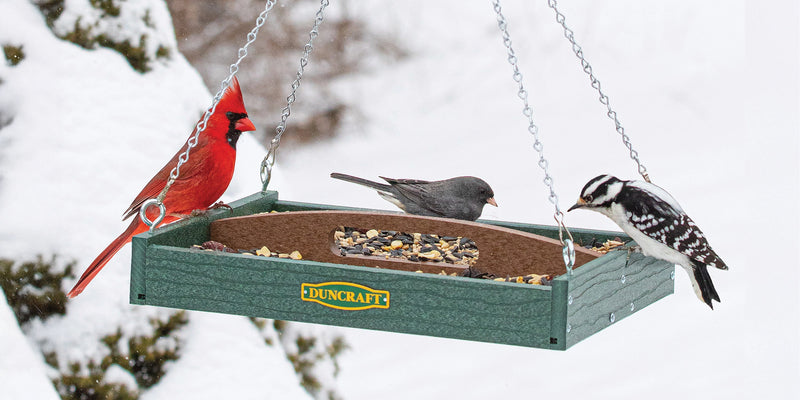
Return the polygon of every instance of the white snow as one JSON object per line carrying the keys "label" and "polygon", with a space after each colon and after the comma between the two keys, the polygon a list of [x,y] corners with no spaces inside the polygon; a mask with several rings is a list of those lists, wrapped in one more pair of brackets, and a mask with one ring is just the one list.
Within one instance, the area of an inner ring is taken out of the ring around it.
{"label": "white snow", "polygon": [[188,338],[186,346],[182,350],[182,356],[173,369],[169,370],[158,384],[142,396],[143,400],[175,399],[176,397],[198,399],[221,399],[225,398],[248,399],[289,399],[308,398],[308,394],[299,385],[293,369],[288,365],[282,350],[273,346],[263,345],[263,338],[248,319],[238,316],[220,315],[198,312],[191,312],[191,321],[185,334]]}
{"label": "white snow", "polygon": [[[112,2],[119,10],[119,15],[112,18],[103,18],[105,12],[92,7],[89,0],[65,0],[64,5],[64,10],[55,23],[54,30],[62,35],[73,30],[76,24],[89,31],[92,38],[103,34],[109,39],[119,43],[127,41],[135,47],[139,46],[141,38],[145,36],[145,53],[154,58],[159,46],[167,48],[176,48],[176,41],[166,2],[155,0],[142,0],[131,2]],[[131,23],[131,21],[142,21],[145,17],[149,23]]]}
{"label": "white snow", "polygon": [[8,304],[1,288],[0,291],[0,342],[0,389],[5,397],[12,399],[21,399],[25,398],[41,400],[48,399],[60,399],[47,375],[47,368],[42,355],[39,351],[31,347],[20,329],[15,316]]}
{"label": "white snow", "polygon": [[106,371],[104,377],[104,381],[108,383],[112,383],[119,384],[126,386],[130,391],[137,391],[138,385],[135,378],[133,374],[116,364],[112,364]]}
{"label": "white snow", "polygon": [[[675,294],[562,352],[353,329],[298,325],[315,331],[342,332],[352,348],[342,356],[337,390],[346,399],[591,397],[595,398],[794,398],[800,394],[798,243],[799,148],[798,141],[798,5],[791,2],[695,1],[654,2],[573,0],[558,2],[655,183],[669,191],[701,228],[731,270],[710,272],[723,301],[711,311],[694,297],[686,274],[676,270]],[[179,56],[144,76],[133,71],[119,54],[108,50],[87,51],[54,38],[33,6],[22,0],[0,0],[0,43],[23,44],[27,59],[13,68],[0,62],[0,109],[11,111],[14,123],[0,130],[0,256],[28,260],[38,253],[58,252],[62,260],[78,257],[80,270],[125,226],[118,217],[141,187],[185,139],[210,97],[196,72]],[[349,10],[367,17],[372,28],[390,32],[412,52],[409,58],[390,65],[372,61],[373,69],[335,83],[334,90],[359,110],[336,139],[280,154],[270,187],[279,191],[281,199],[394,210],[375,194],[327,177],[332,170],[359,176],[437,179],[470,174],[482,177],[493,186],[500,208],[486,207],[484,218],[551,224],[552,212],[501,40],[490,3],[410,0],[403,2],[352,2]],[[572,204],[585,182],[602,172],[635,179],[636,170],[545,2],[509,0],[502,2],[562,208]],[[181,359],[170,365],[164,379],[141,398],[305,398],[293,370],[279,349],[265,346],[255,327],[243,318],[191,312]],[[137,334],[154,315],[164,317],[170,310],[127,306],[130,250],[127,246],[111,261],[81,296],[70,302],[68,316],[27,327],[29,344],[50,346],[67,360],[104,354],[96,339],[123,325],[125,335]],[[246,134],[240,139],[236,174],[224,200],[236,199],[259,190],[258,166],[265,151]],[[0,388],[19,394],[34,383],[44,399],[52,390],[43,381],[16,380],[5,375],[17,362],[44,371],[38,356],[15,345],[10,359],[0,356]],[[616,230],[611,222],[597,213],[573,211],[566,216],[569,226]],[[257,93],[256,82],[241,82],[248,92]],[[0,321],[12,327],[0,302]],[[276,123],[282,105],[274,105]],[[306,74],[314,72],[314,56]],[[301,88],[297,96],[313,96]]]}

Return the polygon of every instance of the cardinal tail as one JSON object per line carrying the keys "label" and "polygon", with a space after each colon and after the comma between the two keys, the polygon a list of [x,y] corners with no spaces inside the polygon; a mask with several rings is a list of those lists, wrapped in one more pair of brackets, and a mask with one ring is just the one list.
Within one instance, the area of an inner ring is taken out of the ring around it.
{"label": "cardinal tail", "polygon": [[136,233],[137,228],[142,224],[140,218],[134,218],[128,228],[102,251],[84,272],[75,285],[68,294],[68,297],[73,298],[80,294],[91,281],[100,271],[125,244],[131,241],[132,236]]}

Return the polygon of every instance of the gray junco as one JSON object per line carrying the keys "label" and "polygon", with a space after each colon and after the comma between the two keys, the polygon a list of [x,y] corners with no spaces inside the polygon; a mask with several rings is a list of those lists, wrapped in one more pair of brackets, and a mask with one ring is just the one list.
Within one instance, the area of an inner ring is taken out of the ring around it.
{"label": "gray junco", "polygon": [[380,177],[389,184],[380,183],[349,175],[337,173],[330,173],[332,178],[363,185],[377,190],[379,195],[409,214],[450,218],[473,221],[480,217],[485,204],[497,205],[494,199],[494,193],[490,186],[483,180],[472,176],[463,176],[437,181],[430,181],[406,179],[396,179]]}

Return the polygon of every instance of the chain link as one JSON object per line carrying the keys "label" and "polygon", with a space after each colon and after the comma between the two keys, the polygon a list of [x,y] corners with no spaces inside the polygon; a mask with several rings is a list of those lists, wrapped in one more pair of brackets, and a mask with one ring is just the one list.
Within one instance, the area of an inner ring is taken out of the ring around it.
{"label": "chain link", "polygon": [[599,100],[607,109],[607,116],[614,122],[616,131],[621,135],[623,143],[629,151],[630,158],[637,163],[638,171],[645,181],[650,182],[650,179],[646,169],[639,159],[637,151],[633,149],[631,142],[619,120],[616,112],[612,108],[608,96],[602,91],[600,82],[594,74],[591,66],[584,56],[581,46],[576,42],[573,31],[566,26],[564,14],[558,9],[556,0],[548,0],[548,6],[555,12],[556,20],[563,28],[564,35],[572,45],[572,51],[580,61],[584,71],[589,77],[592,87],[597,90],[599,96]]}
{"label": "chain link", "polygon": [[281,120],[275,130],[276,134],[270,142],[267,154],[261,162],[260,173],[262,184],[262,192],[266,192],[272,175],[272,169],[276,160],[277,152],[281,138],[286,128],[286,123],[291,113],[291,107],[296,99],[296,93],[300,85],[305,69],[309,62],[310,55],[313,50],[313,43],[319,34],[319,28],[324,19],[324,10],[329,4],[329,0],[322,0],[320,8],[316,13],[314,23],[309,34],[309,39],[304,48],[300,61],[300,65],[295,79],[291,84],[291,93],[286,97],[287,102],[286,106],[282,109]]}
{"label": "chain link", "polygon": [[[171,186],[180,175],[180,167],[188,161],[190,152],[197,144],[200,133],[205,130],[210,116],[214,113],[219,102],[224,92],[230,84],[233,78],[239,72],[239,65],[248,54],[247,49],[256,39],[259,30],[264,25],[269,14],[277,0],[267,0],[264,9],[257,18],[255,26],[247,35],[247,40],[243,47],[238,50],[238,59],[234,64],[230,65],[229,74],[221,83],[220,88],[213,98],[211,107],[206,110],[202,118],[195,127],[194,133],[186,142],[187,146],[186,150],[179,155],[177,164],[171,171],[167,183],[156,199],[151,199],[143,203],[140,209],[140,217],[144,223],[148,225],[152,231],[164,217],[166,212],[163,202],[166,195]],[[151,222],[146,216],[146,210],[153,205],[159,206],[159,216]]]}
{"label": "chain link", "polygon": [[[563,247],[564,259],[568,274],[571,274],[575,259],[575,255],[572,235],[564,221],[565,216],[558,204],[558,197],[555,192],[553,179],[549,173],[549,162],[544,158],[543,145],[539,137],[539,130],[533,119],[533,111],[528,101],[528,93],[523,84],[523,77],[519,67],[519,62],[512,45],[507,22],[502,12],[499,0],[494,0],[493,5],[497,18],[498,26],[502,34],[503,43],[507,51],[507,59],[513,70],[512,78],[519,85],[517,94],[523,103],[523,113],[528,120],[528,131],[534,138],[533,148],[539,153],[538,165],[543,171],[545,176],[543,182],[549,190],[548,200],[554,205],[554,218],[559,228],[559,239]],[[566,231],[568,238],[563,237]]]}
{"label": "chain link", "polygon": [[528,120],[528,132],[533,136],[534,140],[533,148],[538,152],[539,156],[538,165],[544,172],[545,178],[542,180],[549,190],[549,195],[548,199],[554,206],[555,212],[554,216],[560,228],[569,232],[564,223],[564,214],[558,204],[558,197],[555,192],[553,179],[549,173],[549,162],[545,159],[543,151],[543,145],[539,137],[539,130],[533,119],[533,111],[528,100],[528,92],[525,88],[523,82],[523,77],[520,71],[518,59],[513,48],[508,29],[507,22],[502,12],[499,0],[495,0],[493,4],[497,19],[498,26],[502,33],[502,39],[507,51],[507,59],[513,70],[512,78],[518,84],[518,90],[517,95],[523,102],[523,113]]}

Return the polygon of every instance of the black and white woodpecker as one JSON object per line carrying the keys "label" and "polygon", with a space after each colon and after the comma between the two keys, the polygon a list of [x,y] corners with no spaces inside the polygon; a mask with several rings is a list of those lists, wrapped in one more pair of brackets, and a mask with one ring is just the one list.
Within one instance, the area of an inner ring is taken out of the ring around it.
{"label": "black and white woodpecker", "polygon": [[600,175],[589,181],[583,188],[577,203],[568,210],[583,208],[596,211],[608,217],[636,242],[644,255],[667,261],[682,266],[688,273],[697,297],[713,309],[712,300],[720,300],[706,267],[714,267],[724,270],[729,269],[712,249],[701,231],[671,195],[656,185],[642,181],[625,181],[609,175]]}

